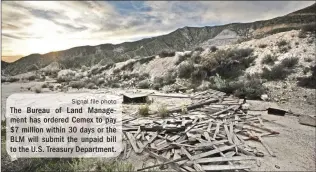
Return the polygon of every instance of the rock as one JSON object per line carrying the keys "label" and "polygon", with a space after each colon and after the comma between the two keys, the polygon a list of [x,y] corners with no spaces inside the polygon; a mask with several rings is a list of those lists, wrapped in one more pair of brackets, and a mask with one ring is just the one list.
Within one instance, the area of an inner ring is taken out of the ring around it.
{"label": "rock", "polygon": [[300,115],[299,118],[299,123],[303,125],[306,125],[316,127],[316,118],[308,115]]}
{"label": "rock", "polygon": [[269,98],[267,94],[263,94],[262,96],[261,94],[261,99],[264,101],[268,101],[269,99]]}

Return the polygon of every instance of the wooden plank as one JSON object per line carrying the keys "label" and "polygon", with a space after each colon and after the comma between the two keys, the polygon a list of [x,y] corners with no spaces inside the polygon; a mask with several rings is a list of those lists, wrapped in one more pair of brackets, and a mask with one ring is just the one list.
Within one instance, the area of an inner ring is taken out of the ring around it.
{"label": "wooden plank", "polygon": [[233,143],[232,140],[232,136],[231,138],[230,132],[226,124],[224,124],[224,129],[226,133],[228,140],[231,144]]}
{"label": "wooden plank", "polygon": [[147,145],[151,143],[157,138],[158,134],[156,131],[155,134],[150,138],[148,142],[143,145],[143,147],[141,147],[139,151],[140,153],[143,152],[144,149]]}
{"label": "wooden plank", "polygon": [[232,170],[250,169],[251,167],[252,166],[240,165],[203,165],[202,168],[203,170],[208,171],[217,171]]}
{"label": "wooden plank", "polygon": [[140,153],[140,151],[136,144],[136,141],[132,134],[128,132],[124,133],[126,134],[126,136],[130,142],[134,151],[136,152],[134,153]]}
{"label": "wooden plank", "polygon": [[219,131],[221,123],[217,123],[216,125],[216,129],[213,136],[213,139],[215,139],[217,134]]}
{"label": "wooden plank", "polygon": [[192,156],[193,161],[194,160],[206,157],[214,154],[228,150],[233,148],[237,146],[235,145],[231,145],[233,146],[227,146],[223,147],[213,150],[206,152],[205,152]]}
{"label": "wooden plank", "polygon": [[211,136],[210,138],[209,133],[205,131],[204,134],[204,136],[207,141],[211,141]]}
{"label": "wooden plank", "polygon": [[195,161],[198,163],[203,163],[218,162],[234,161],[250,160],[256,160],[256,158],[248,156],[237,156],[233,157],[218,157],[202,158]]}
{"label": "wooden plank", "polygon": [[212,125],[212,121],[209,121],[208,127],[207,128],[207,132],[211,132],[210,131]]}
{"label": "wooden plank", "polygon": [[184,147],[181,147],[182,154],[183,152],[193,163],[193,167],[194,167],[196,171],[204,171],[200,165],[194,161],[193,157],[191,155]]}
{"label": "wooden plank", "polygon": [[179,165],[175,163],[174,164],[175,160],[171,161],[170,161],[167,159],[153,152],[149,151],[147,151],[151,157],[153,157],[162,162],[165,162],[162,164],[168,164],[166,163],[170,164],[170,165],[174,170],[182,172],[182,170],[181,170]]}
{"label": "wooden plank", "polygon": [[181,152],[180,149],[174,149],[174,151],[175,151],[173,156],[173,160],[178,159],[180,159],[181,158],[180,153]]}

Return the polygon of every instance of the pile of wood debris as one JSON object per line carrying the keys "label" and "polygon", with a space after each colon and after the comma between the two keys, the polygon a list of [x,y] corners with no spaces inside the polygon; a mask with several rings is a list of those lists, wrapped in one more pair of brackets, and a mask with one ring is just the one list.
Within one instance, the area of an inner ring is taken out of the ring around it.
{"label": "pile of wood debris", "polygon": [[225,96],[225,93],[212,90],[208,90],[197,94],[191,97],[193,103],[186,107],[186,114],[183,114],[183,107],[167,110],[170,115],[168,118],[160,118],[156,115],[140,120],[135,118],[123,120],[124,144],[123,159],[127,159],[132,151],[141,156],[145,151],[151,157],[159,161],[159,164],[144,167],[136,170],[140,171],[155,168],[166,169],[178,171],[214,171],[250,169],[256,158],[264,156],[264,152],[260,152],[254,147],[248,145],[246,140],[252,140],[260,142],[265,148],[268,154],[275,156],[268,146],[264,141],[264,137],[280,133],[264,127],[261,115],[248,113],[243,107],[245,100]]}

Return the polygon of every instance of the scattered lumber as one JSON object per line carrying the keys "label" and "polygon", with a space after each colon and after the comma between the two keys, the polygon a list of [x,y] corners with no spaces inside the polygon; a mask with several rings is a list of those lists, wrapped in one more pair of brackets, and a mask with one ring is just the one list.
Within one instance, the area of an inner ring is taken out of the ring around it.
{"label": "scattered lumber", "polygon": [[150,157],[157,160],[157,164],[138,169],[137,171],[149,170],[156,167],[163,168],[167,167],[169,170],[182,171],[214,171],[237,170],[249,169],[252,167],[239,162],[243,161],[256,160],[256,156],[260,157],[265,156],[261,151],[259,155],[257,148],[246,145],[248,140],[254,140],[260,142],[263,146],[268,154],[275,157],[274,153],[264,140],[264,136],[280,134],[277,131],[267,128],[264,124],[260,114],[249,114],[247,109],[241,107],[247,101],[230,97],[225,97],[225,93],[212,90],[208,90],[190,96],[193,102],[192,104],[186,107],[188,111],[186,115],[181,114],[183,107],[178,107],[167,111],[174,116],[167,118],[162,118],[148,117],[149,122],[138,122],[138,120],[131,119],[122,121],[125,138],[123,139],[125,143],[122,153],[124,158],[128,158],[131,152],[135,152],[138,155],[148,153]]}

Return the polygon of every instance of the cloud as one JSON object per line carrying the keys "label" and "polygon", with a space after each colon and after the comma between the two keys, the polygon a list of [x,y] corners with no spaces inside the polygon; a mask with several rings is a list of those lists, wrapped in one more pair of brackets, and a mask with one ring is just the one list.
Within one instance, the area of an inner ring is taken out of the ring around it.
{"label": "cloud", "polygon": [[90,45],[94,45],[106,43],[118,43],[136,40],[168,33],[178,28],[186,26],[200,26],[225,24],[233,22],[249,22],[257,20],[262,20],[280,16],[305,7],[314,3],[310,1],[305,2],[289,1],[226,1],[222,2],[212,1],[145,1],[17,1],[4,1],[2,4],[2,52],[7,56],[13,56],[17,54],[27,55],[33,53],[43,53],[71,48],[75,46]]}

